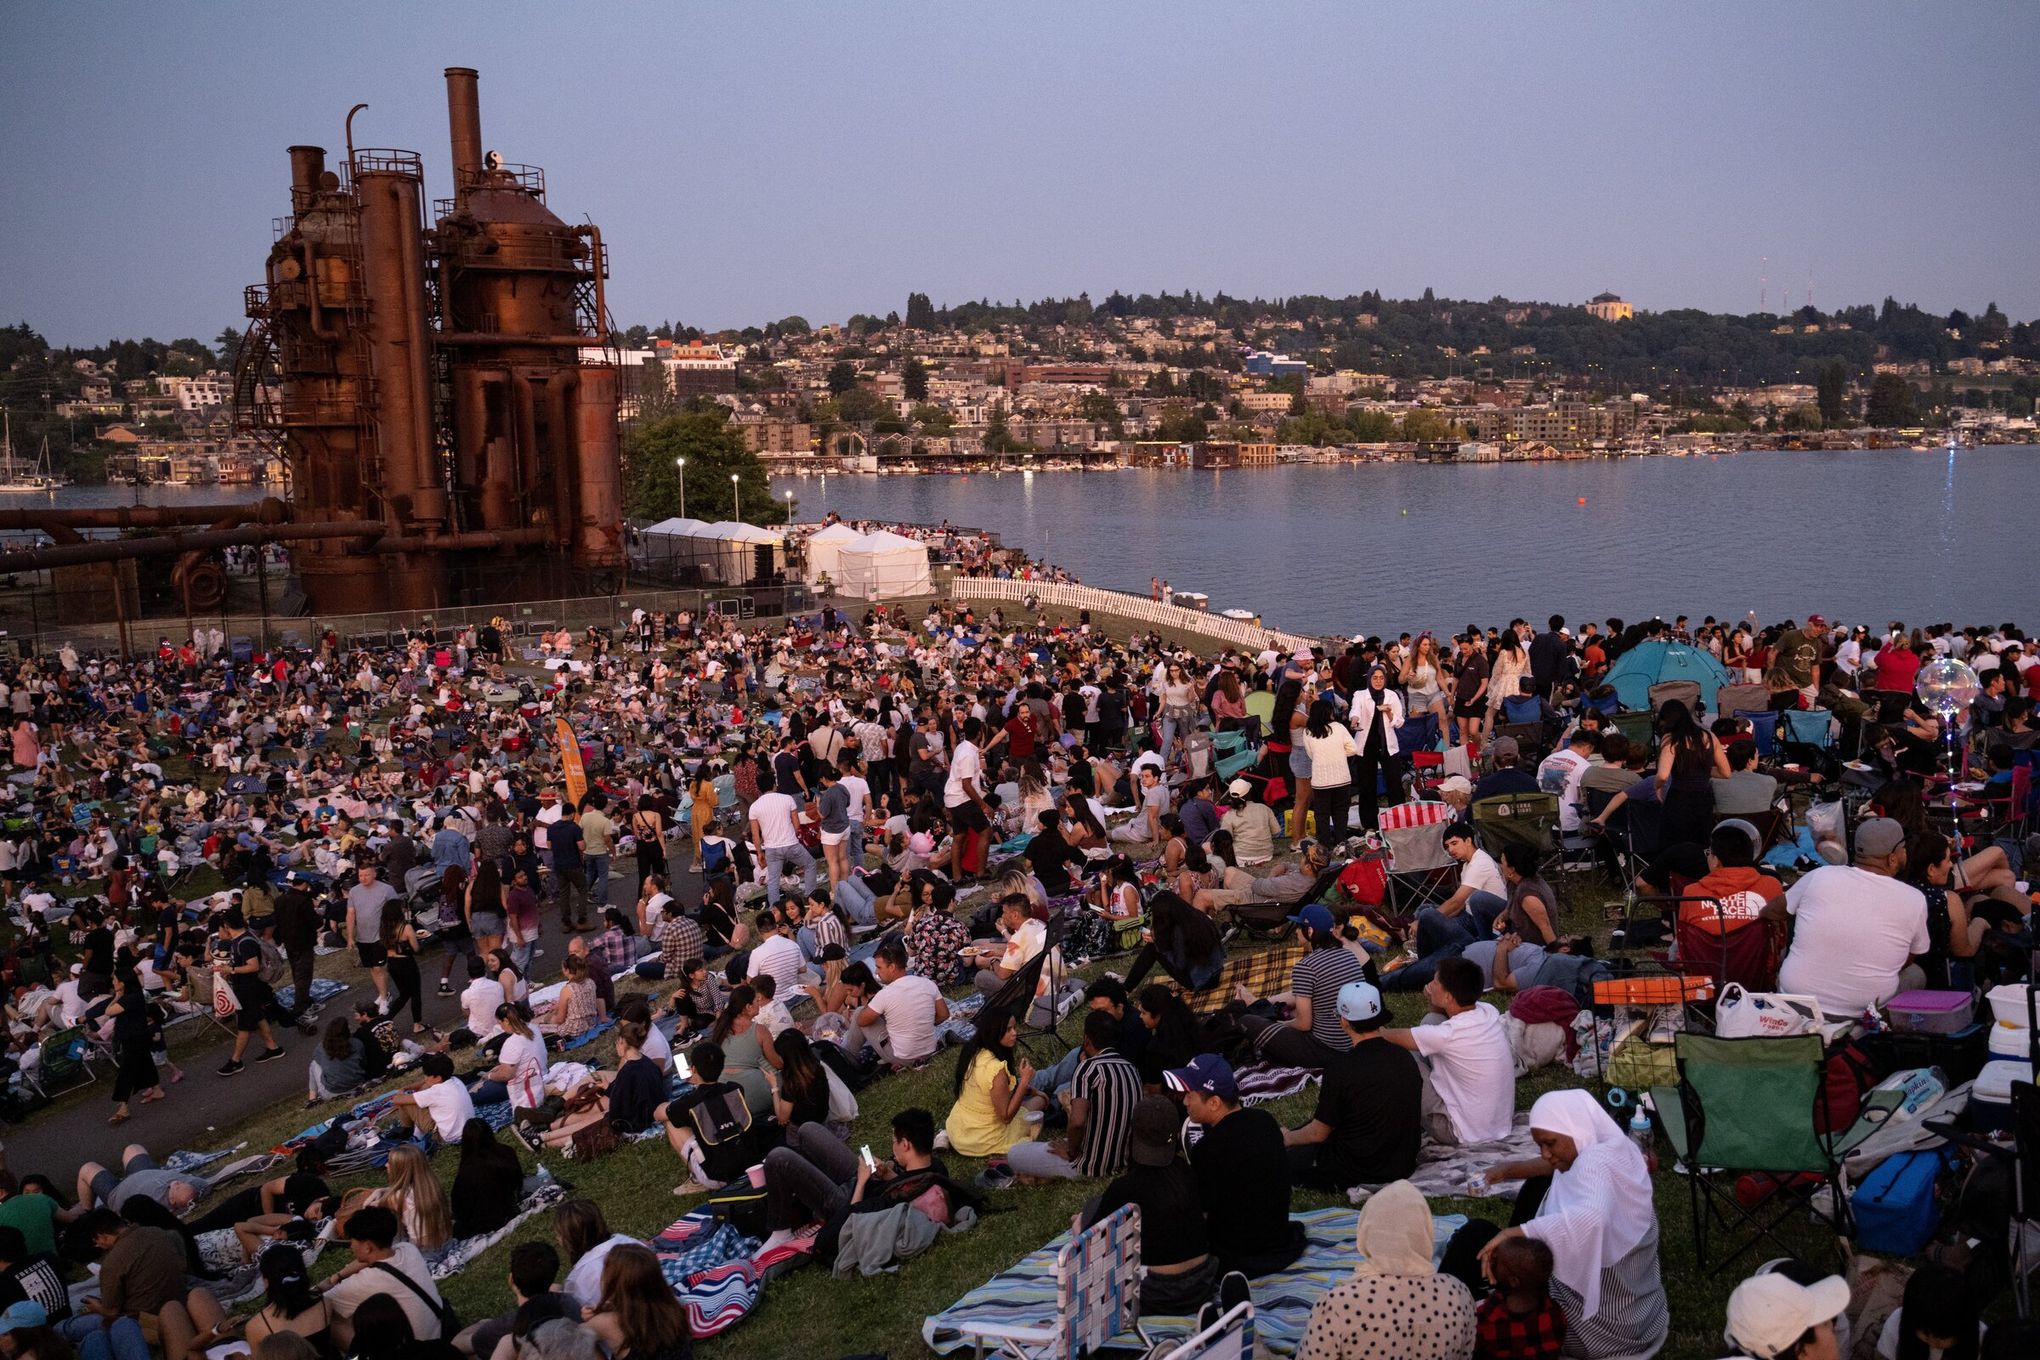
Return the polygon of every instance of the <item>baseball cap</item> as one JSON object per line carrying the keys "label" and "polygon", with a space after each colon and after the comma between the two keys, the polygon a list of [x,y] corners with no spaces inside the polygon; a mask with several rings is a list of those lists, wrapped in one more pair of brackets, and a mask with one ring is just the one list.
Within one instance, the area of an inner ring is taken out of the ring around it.
{"label": "baseball cap", "polygon": [[22,1298],[0,1311],[0,1335],[21,1328],[43,1327],[48,1324],[48,1313],[43,1305],[32,1300]]}
{"label": "baseball cap", "polygon": [[1823,615],[1819,613],[1813,613],[1808,615],[1807,621],[1807,626],[1812,627],[1827,627],[1827,621]]}
{"label": "baseball cap", "polygon": [[1494,738],[1487,749],[1490,757],[1498,760],[1503,757],[1520,758],[1520,745],[1514,737],[1504,735]]}
{"label": "baseball cap", "polygon": [[1899,823],[1889,818],[1875,817],[1863,820],[1857,827],[1855,843],[1857,856],[1883,857],[1892,854],[1905,844],[1905,831]]}
{"label": "baseball cap", "polygon": [[1184,1067],[1165,1070],[1165,1082],[1173,1089],[1186,1092],[1194,1092],[1217,1097],[1229,1103],[1238,1102],[1238,1089],[1232,1066],[1218,1054],[1198,1054]]}
{"label": "baseball cap", "polygon": [[1174,1103],[1164,1096],[1156,1094],[1144,1096],[1138,1101],[1132,1115],[1129,1148],[1130,1159],[1136,1164],[1155,1167],[1171,1165],[1176,1156],[1181,1115]]}
{"label": "baseball cap", "polygon": [[1364,980],[1349,982],[1339,989],[1336,1005],[1339,1014],[1343,1019],[1359,1024],[1375,1018],[1382,1013],[1382,998],[1378,988]]}
{"label": "baseball cap", "polygon": [[1756,1360],[1771,1360],[1789,1348],[1811,1328],[1840,1316],[1852,1301],[1849,1284],[1839,1276],[1830,1276],[1810,1286],[1801,1285],[1780,1273],[1756,1275],[1737,1286],[1728,1303],[1724,1339],[1748,1352]]}
{"label": "baseball cap", "polygon": [[1302,908],[1298,913],[1287,918],[1289,922],[1315,931],[1330,932],[1335,928],[1335,921],[1329,909],[1320,904],[1311,904]]}
{"label": "baseball cap", "polygon": [[1231,781],[1227,787],[1229,794],[1234,797],[1245,798],[1251,795],[1252,789],[1251,783],[1244,778],[1238,778]]}

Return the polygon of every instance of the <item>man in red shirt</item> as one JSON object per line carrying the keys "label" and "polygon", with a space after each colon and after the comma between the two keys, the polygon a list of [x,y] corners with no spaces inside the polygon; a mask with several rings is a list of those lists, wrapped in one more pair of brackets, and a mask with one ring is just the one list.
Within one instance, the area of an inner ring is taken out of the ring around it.
{"label": "man in red shirt", "polygon": [[1024,700],[1016,705],[1013,716],[1003,726],[1009,742],[1009,753],[1014,760],[1023,761],[1036,759],[1039,727],[1037,718],[1031,707]]}
{"label": "man in red shirt", "polygon": [[1707,852],[1710,873],[1687,887],[1679,908],[1681,923],[1695,925],[1717,934],[1724,934],[1756,921],[1765,903],[1784,894],[1783,884],[1756,866],[1758,832],[1752,823],[1733,817],[1715,826]]}

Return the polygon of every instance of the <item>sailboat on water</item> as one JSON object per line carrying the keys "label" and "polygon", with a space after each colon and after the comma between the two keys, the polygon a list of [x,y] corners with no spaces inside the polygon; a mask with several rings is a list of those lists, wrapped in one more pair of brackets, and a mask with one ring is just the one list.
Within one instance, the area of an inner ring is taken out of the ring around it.
{"label": "sailboat on water", "polygon": [[45,436],[37,458],[27,468],[17,462],[11,440],[11,417],[0,413],[0,494],[49,492],[67,484],[65,479],[55,474],[51,468],[48,441]]}

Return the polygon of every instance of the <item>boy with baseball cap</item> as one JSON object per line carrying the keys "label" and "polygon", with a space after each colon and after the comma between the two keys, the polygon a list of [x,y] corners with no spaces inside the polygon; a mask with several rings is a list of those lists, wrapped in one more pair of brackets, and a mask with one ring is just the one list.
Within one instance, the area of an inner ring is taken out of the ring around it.
{"label": "boy with baseball cap", "polygon": [[1852,1295],[1847,1281],[1832,1275],[1811,1285],[1801,1285],[1782,1273],[1759,1274],[1739,1284],[1729,1300],[1724,1338],[1753,1360],[1832,1360],[1838,1353],[1834,1321],[1846,1311]]}
{"label": "boy with baseball cap", "polygon": [[1210,1245],[1224,1271],[1236,1271],[1251,1277],[1285,1269],[1300,1257],[1305,1247],[1303,1227],[1289,1218],[1291,1186],[1281,1127],[1266,1110],[1242,1107],[1231,1064],[1216,1054],[1199,1054],[1183,1067],[1164,1071],[1167,1090],[1180,1096],[1188,1117],[1205,1129],[1190,1155],[1205,1215]]}
{"label": "boy with baseball cap", "polygon": [[1346,983],[1338,992],[1336,1010],[1353,1046],[1327,1063],[1316,1109],[1309,1123],[1283,1132],[1293,1182],[1322,1189],[1345,1190],[1357,1185],[1378,1185],[1406,1178],[1415,1171],[1421,1139],[1423,1076],[1412,1053],[1382,1040],[1387,1015],[1379,988],[1363,980]]}

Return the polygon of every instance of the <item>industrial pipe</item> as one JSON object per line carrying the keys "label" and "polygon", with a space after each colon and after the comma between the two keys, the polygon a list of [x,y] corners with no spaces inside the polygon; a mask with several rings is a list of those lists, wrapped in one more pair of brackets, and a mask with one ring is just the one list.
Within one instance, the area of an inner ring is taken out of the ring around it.
{"label": "industrial pipe", "polygon": [[125,530],[193,525],[214,525],[231,515],[268,524],[283,524],[289,517],[289,507],[274,497],[259,501],[242,503],[122,506],[58,509],[0,509],[0,530],[46,530],[53,525],[74,528]]}
{"label": "industrial pipe", "polygon": [[309,206],[318,187],[320,177],[324,170],[325,148],[306,145],[295,145],[287,149],[292,171],[292,186],[298,195],[293,207],[300,211]]}
{"label": "industrial pipe", "polygon": [[441,535],[398,538],[383,536],[369,549],[378,554],[476,550],[544,543],[552,537],[551,530],[545,527],[527,527],[513,530],[483,530]]}
{"label": "industrial pipe", "polygon": [[440,345],[447,346],[486,347],[492,346],[507,347],[529,346],[534,347],[573,347],[601,348],[607,345],[607,337],[575,335],[527,335],[503,332],[440,332],[437,337]]}
{"label": "industrial pipe", "polygon": [[373,521],[339,521],[297,524],[255,525],[187,534],[134,539],[103,540],[4,553],[0,553],[0,571],[33,570],[172,555],[197,550],[288,540],[349,538],[379,538],[387,532],[387,525]]}
{"label": "industrial pipe", "polygon": [[476,180],[483,165],[483,155],[478,96],[478,72],[472,68],[452,67],[444,69],[447,90],[451,151],[457,197],[464,197],[465,190]]}

